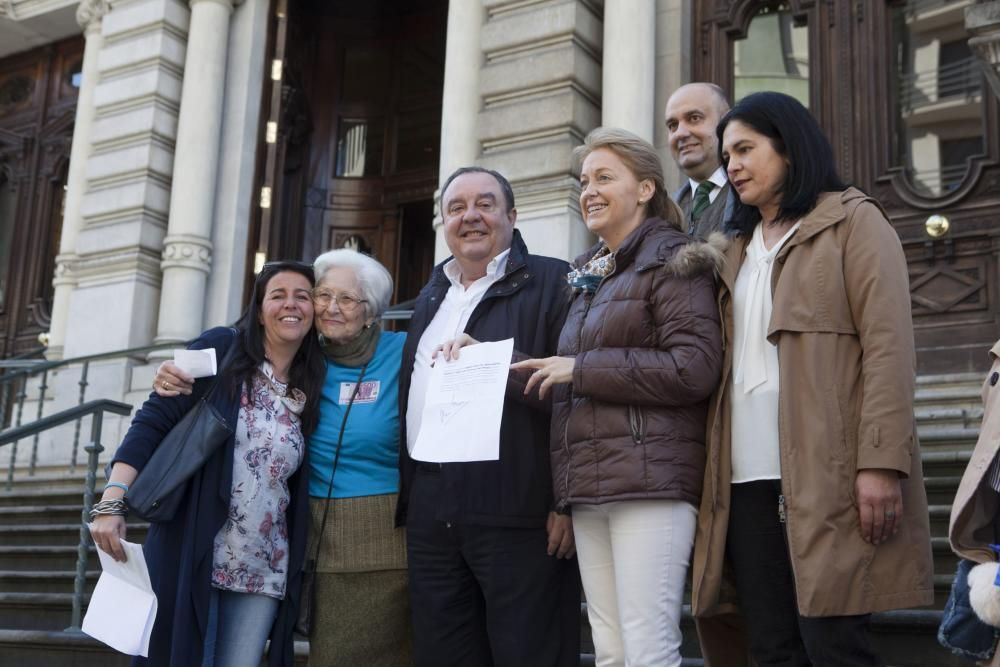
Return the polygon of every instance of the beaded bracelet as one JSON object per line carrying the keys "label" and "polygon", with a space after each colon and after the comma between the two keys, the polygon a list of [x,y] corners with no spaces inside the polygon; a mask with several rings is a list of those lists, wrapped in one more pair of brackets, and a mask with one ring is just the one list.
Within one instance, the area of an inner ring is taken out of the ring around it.
{"label": "beaded bracelet", "polygon": [[110,487],[120,488],[127,494],[129,490],[128,484],[118,481],[110,481],[105,484],[105,490]]}
{"label": "beaded bracelet", "polygon": [[94,504],[93,508],[90,512],[91,519],[104,515],[119,516],[127,516],[128,509],[123,499],[118,498],[116,499],[102,500]]}

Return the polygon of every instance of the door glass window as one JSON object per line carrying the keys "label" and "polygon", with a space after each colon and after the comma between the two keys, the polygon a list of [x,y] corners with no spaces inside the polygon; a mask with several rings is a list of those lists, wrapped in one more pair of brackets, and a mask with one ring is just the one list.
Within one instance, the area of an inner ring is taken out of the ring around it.
{"label": "door glass window", "polygon": [[773,3],[760,9],[750,22],[745,39],[735,41],[733,69],[734,75],[734,99],[739,99],[750,93],[761,91],[776,91],[788,94],[799,100],[805,106],[809,107],[809,42],[807,25],[796,25],[791,12],[785,3]]}
{"label": "door glass window", "polygon": [[959,186],[966,173],[968,157],[983,153],[982,75],[967,42],[969,36],[964,29],[964,8],[971,3],[967,0],[909,0],[893,9],[893,44],[897,107],[896,163],[905,167],[909,181],[917,192],[926,196],[943,196]]}
{"label": "door glass window", "polygon": [[384,136],[383,125],[381,119],[370,119],[360,120],[342,119],[339,125],[334,176],[348,178],[355,177],[378,176],[382,173],[383,140]]}

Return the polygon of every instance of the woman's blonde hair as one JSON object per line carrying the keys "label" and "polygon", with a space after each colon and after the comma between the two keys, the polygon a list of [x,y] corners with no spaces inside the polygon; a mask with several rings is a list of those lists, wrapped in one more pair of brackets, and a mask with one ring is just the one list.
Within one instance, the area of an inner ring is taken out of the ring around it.
{"label": "woman's blonde hair", "polygon": [[620,128],[598,127],[590,132],[586,137],[583,144],[573,150],[574,169],[578,172],[587,156],[598,149],[608,149],[621,159],[639,181],[650,179],[654,186],[654,194],[646,204],[647,217],[658,217],[677,229],[683,230],[683,213],[670,197],[665,186],[661,161],[656,149],[648,142],[628,131]]}

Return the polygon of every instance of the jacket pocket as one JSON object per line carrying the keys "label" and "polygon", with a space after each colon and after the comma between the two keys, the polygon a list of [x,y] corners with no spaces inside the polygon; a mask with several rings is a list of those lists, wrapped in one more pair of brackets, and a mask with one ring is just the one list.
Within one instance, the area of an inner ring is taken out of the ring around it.
{"label": "jacket pocket", "polygon": [[644,412],[642,407],[638,406],[629,405],[629,424],[632,437],[634,444],[639,445],[643,444],[645,437],[645,433],[646,429]]}

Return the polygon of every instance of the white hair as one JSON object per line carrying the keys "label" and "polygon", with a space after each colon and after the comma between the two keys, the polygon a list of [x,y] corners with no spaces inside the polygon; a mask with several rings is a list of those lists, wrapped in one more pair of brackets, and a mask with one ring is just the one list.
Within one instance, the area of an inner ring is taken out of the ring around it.
{"label": "white hair", "polygon": [[326,273],[333,268],[346,268],[353,271],[357,279],[360,295],[366,302],[369,317],[380,318],[392,298],[393,284],[391,274],[381,263],[369,256],[351,249],[342,248],[328,251],[317,257],[313,266],[317,285],[321,282]]}

